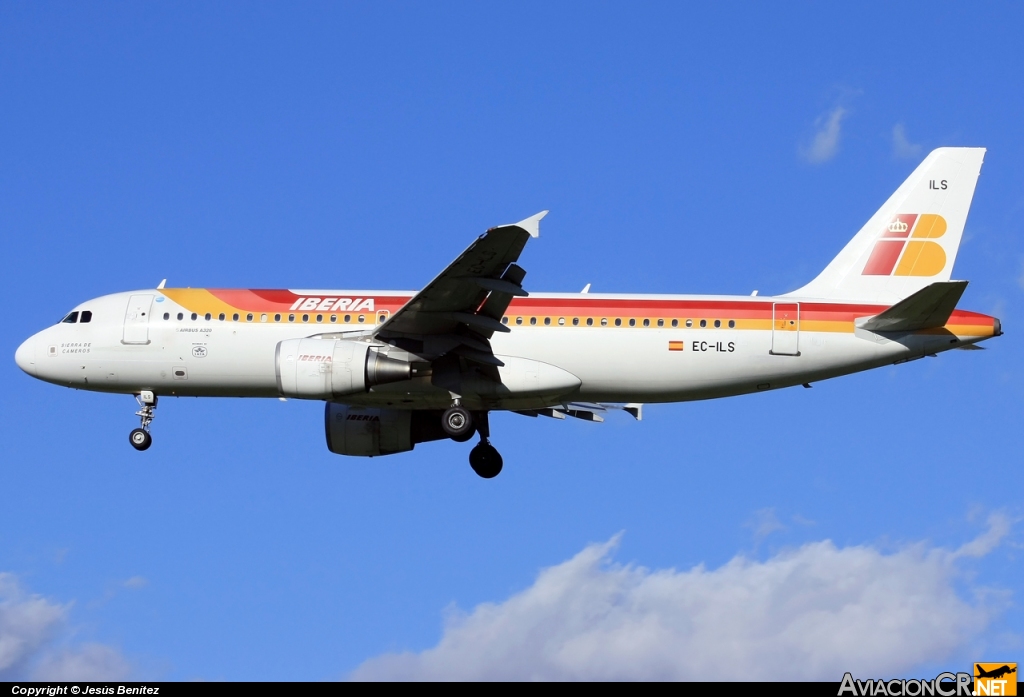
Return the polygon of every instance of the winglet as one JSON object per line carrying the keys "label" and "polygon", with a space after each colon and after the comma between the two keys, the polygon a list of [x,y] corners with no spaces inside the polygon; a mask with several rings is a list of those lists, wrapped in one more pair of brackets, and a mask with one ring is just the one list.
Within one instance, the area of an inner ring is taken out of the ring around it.
{"label": "winglet", "polygon": [[526,219],[514,224],[514,225],[523,229],[533,238],[539,238],[539,222],[548,214],[549,210],[544,210]]}

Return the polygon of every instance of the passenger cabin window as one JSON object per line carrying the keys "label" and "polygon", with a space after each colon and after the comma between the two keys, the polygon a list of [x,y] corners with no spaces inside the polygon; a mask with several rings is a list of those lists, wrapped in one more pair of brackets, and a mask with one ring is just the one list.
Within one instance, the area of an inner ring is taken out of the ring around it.
{"label": "passenger cabin window", "polygon": [[719,320],[715,320],[714,323],[714,327],[716,328],[720,328],[721,326],[721,321]]}
{"label": "passenger cabin window", "polygon": [[60,323],[67,323],[72,324],[77,323],[79,314],[78,310],[68,314]]}
{"label": "passenger cabin window", "polygon": [[503,323],[501,324],[507,325],[509,320],[507,316],[503,316],[501,322]]}
{"label": "passenger cabin window", "polygon": [[205,316],[205,320],[210,321],[212,318],[212,314],[210,313],[206,313]]}
{"label": "passenger cabin window", "polygon": [[544,320],[544,324],[546,325],[550,325],[551,323],[551,318],[549,317],[545,317]]}
{"label": "passenger cabin window", "polygon": [[523,323],[523,318],[521,317],[517,317],[515,321],[516,324],[518,325],[522,325]]}
{"label": "passenger cabin window", "polygon": [[198,316],[197,313],[193,312],[192,314],[191,312],[191,320],[196,321]]}
{"label": "passenger cabin window", "polygon": [[282,315],[278,313],[274,315],[274,321],[276,322],[280,322],[281,320]]}
{"label": "passenger cabin window", "polygon": [[608,319],[606,318],[602,318],[600,321],[600,325],[603,326],[608,326]]}
{"label": "passenger cabin window", "polygon": [[593,326],[593,318],[587,318],[586,322],[587,326]]}
{"label": "passenger cabin window", "polygon": [[728,328],[735,328],[736,324],[735,320],[729,320],[728,326],[730,327]]}
{"label": "passenger cabin window", "polygon": [[183,313],[179,312],[180,313],[177,313],[176,317],[179,321],[183,319]]}
{"label": "passenger cabin window", "polygon": [[579,324],[579,318],[573,318],[572,322],[573,326],[578,326]]}
{"label": "passenger cabin window", "polygon": [[531,317],[530,320],[530,324],[532,325],[536,325],[537,323],[537,318],[535,317]]}
{"label": "passenger cabin window", "polygon": [[239,321],[239,315],[238,313],[234,313],[232,316],[232,321]]}
{"label": "passenger cabin window", "polygon": [[662,319],[658,319],[657,322],[657,326],[659,327],[663,327],[664,325],[664,320]]}
{"label": "passenger cabin window", "polygon": [[691,319],[687,319],[685,323],[685,325],[688,329],[689,328],[693,326],[693,323]]}
{"label": "passenger cabin window", "polygon": [[615,326],[617,327],[621,326],[622,322],[623,321],[619,318],[616,318],[614,322]]}
{"label": "passenger cabin window", "polygon": [[671,325],[673,328],[678,327],[678,319],[674,319],[671,321]]}
{"label": "passenger cabin window", "polygon": [[334,314],[330,315],[330,322],[332,323],[336,323],[337,321],[337,315],[332,315]]}
{"label": "passenger cabin window", "polygon": [[308,322],[309,318],[309,315],[307,314],[303,314],[302,317],[302,322]]}
{"label": "passenger cabin window", "polygon": [[220,321],[224,321],[225,319],[225,313],[220,313],[218,318]]}
{"label": "passenger cabin window", "polygon": [[629,318],[629,326],[632,327],[636,326],[636,320],[631,318],[630,320]]}
{"label": "passenger cabin window", "polygon": [[705,328],[707,326],[707,322],[705,319],[701,319],[699,324],[701,328]]}
{"label": "passenger cabin window", "polygon": [[253,315],[252,313],[247,313],[246,317],[246,321],[249,322],[253,321],[254,316]]}
{"label": "passenger cabin window", "polygon": [[163,314],[163,318],[165,321],[170,319],[170,313],[166,312]]}

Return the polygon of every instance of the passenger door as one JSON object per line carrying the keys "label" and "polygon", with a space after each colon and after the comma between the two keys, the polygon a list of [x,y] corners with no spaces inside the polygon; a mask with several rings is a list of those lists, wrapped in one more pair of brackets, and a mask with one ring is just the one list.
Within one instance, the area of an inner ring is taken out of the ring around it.
{"label": "passenger door", "polygon": [[142,345],[149,344],[148,327],[154,296],[150,294],[140,295],[130,295],[124,321],[122,343],[132,345]]}

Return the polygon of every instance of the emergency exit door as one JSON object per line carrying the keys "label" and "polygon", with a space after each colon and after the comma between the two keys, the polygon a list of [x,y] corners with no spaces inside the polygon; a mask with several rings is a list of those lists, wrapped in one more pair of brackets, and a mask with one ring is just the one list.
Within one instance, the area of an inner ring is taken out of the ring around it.
{"label": "emergency exit door", "polygon": [[772,347],[770,353],[774,355],[799,356],[799,342],[800,312],[799,303],[774,303],[773,311]]}
{"label": "emergency exit door", "polygon": [[154,297],[150,294],[142,295],[130,295],[124,321],[122,343],[142,345],[150,343],[148,331],[151,309]]}

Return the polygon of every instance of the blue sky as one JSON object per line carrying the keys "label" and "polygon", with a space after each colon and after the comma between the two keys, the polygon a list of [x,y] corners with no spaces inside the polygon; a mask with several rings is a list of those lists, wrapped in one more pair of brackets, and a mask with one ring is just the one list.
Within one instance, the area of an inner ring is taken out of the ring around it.
{"label": "blue sky", "polygon": [[[0,632],[23,648],[0,656],[0,677],[130,676],[148,679],[321,679],[359,677],[693,677],[740,646],[754,676],[838,678],[843,670],[911,676],[1022,656],[1021,469],[1021,310],[1024,288],[1021,6],[1012,4],[793,4],[784,8],[719,3],[702,10],[675,3],[304,3],[6,3],[0,4],[0,284],[6,304],[0,367]],[[507,465],[499,478],[483,482],[466,465],[467,446],[445,441],[374,461],[340,458],[325,450],[320,403],[237,400],[162,400],[150,452],[136,454],[124,437],[136,423],[133,398],[68,391],[30,379],[12,361],[17,344],[90,296],[157,285],[418,289],[486,228],[552,209],[522,258],[529,290],[730,294],[787,292],[815,276],[933,146],[989,147],[954,275],[971,281],[960,307],[998,315],[1007,333],[980,352],[960,352],[792,390],[712,402],[649,407],[641,424],[613,416],[601,425],[497,415],[491,426]],[[814,588],[843,588],[859,619],[815,615]],[[572,614],[574,599],[621,603],[620,614],[595,627]],[[738,588],[765,595],[757,617],[727,599]],[[671,640],[653,642],[637,626],[661,625]]]}

